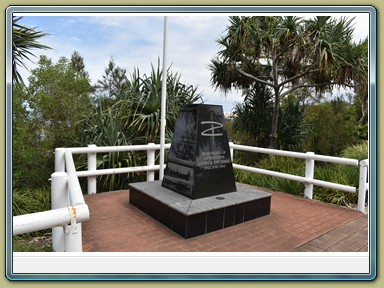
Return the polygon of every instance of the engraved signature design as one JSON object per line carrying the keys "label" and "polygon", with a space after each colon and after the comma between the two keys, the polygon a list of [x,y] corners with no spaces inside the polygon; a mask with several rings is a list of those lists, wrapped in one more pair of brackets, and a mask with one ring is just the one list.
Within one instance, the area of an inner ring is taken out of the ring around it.
{"label": "engraved signature design", "polygon": [[202,121],[201,123],[202,125],[207,124],[211,124],[211,127],[201,132],[201,135],[204,136],[222,136],[223,134],[224,133],[219,133],[215,130],[222,128],[223,126],[224,125],[218,122],[212,121]]}

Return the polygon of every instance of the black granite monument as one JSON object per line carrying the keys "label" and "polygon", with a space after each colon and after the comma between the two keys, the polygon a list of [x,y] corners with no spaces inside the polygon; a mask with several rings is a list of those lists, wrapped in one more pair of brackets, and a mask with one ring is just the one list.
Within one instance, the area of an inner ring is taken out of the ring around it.
{"label": "black granite monument", "polygon": [[225,122],[222,106],[214,105],[194,104],[181,106],[178,118],[176,122],[175,130],[168,157],[168,162],[164,172],[164,177],[162,186],[192,199],[196,199],[236,191],[234,176]]}
{"label": "black granite monument", "polygon": [[130,197],[129,202],[186,239],[228,227],[270,214],[271,194],[251,187],[235,183],[231,158],[222,106],[198,104],[181,106],[179,115],[176,124],[163,180],[135,183],[129,185]]}

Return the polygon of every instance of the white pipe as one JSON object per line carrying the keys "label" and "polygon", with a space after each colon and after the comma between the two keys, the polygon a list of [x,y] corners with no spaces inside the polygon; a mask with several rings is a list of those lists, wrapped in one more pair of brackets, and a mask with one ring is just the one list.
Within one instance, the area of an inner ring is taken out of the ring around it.
{"label": "white pipe", "polygon": [[63,252],[83,252],[82,247],[82,223],[78,223],[74,225],[66,225],[64,228],[65,236],[64,240],[65,239],[64,243],[65,251]]}
{"label": "white pipe", "polygon": [[[91,147],[76,147],[66,148],[65,150],[69,151],[73,154],[90,153],[100,153],[117,152],[138,151],[147,151],[148,149],[148,145],[130,145],[128,146],[113,146]],[[150,147],[152,149],[159,150],[160,148],[160,144],[156,144]],[[164,145],[164,149],[169,149],[171,145],[170,143]]]}
{"label": "white pipe", "polygon": [[359,165],[358,160],[354,159],[337,157],[321,155],[309,155],[306,153],[295,152],[280,150],[271,149],[256,147],[247,146],[235,144],[230,144],[230,148],[244,151],[260,153],[282,156],[284,156],[305,159],[312,159],[318,161],[330,162],[340,164],[351,165],[355,166]]}
{"label": "white pipe", "polygon": [[139,172],[152,171],[159,170],[160,166],[161,165],[154,165],[152,166],[141,166],[133,167],[119,168],[101,169],[94,171],[80,171],[75,174],[79,177],[99,176],[104,175],[120,174],[125,173]]}
{"label": "white pipe", "polygon": [[[306,159],[305,172],[305,178],[309,179],[313,179],[314,177],[314,167],[315,161],[312,159]],[[308,198],[311,199],[313,199],[313,184],[306,182],[308,183],[305,183],[304,195]],[[314,155],[314,152],[307,152],[307,154]]]}
{"label": "white pipe", "polygon": [[358,205],[358,211],[365,213],[366,196],[366,192],[368,188],[367,178],[368,174],[368,159],[364,160],[361,160],[360,163],[359,185]]}
{"label": "white pipe", "polygon": [[328,188],[341,190],[347,192],[353,193],[356,192],[356,187],[339,184],[334,183],[321,180],[305,178],[305,177],[288,174],[279,172],[271,171],[263,169],[246,166],[237,164],[233,164],[233,168],[248,171],[271,176],[297,181],[299,182],[313,184],[318,186],[322,186]]}
{"label": "white pipe", "polygon": [[17,235],[55,227],[71,224],[71,219],[73,222],[73,215],[75,215],[77,223],[85,221],[89,219],[89,210],[87,204],[83,204],[78,206],[61,208],[47,211],[28,214],[16,216],[13,217],[13,235]]}
{"label": "white pipe", "polygon": [[165,146],[165,137],[166,117],[165,119],[166,113],[166,93],[167,71],[167,20],[167,16],[164,16],[164,27],[163,50],[163,60],[162,81],[162,85],[161,108],[161,120],[160,143],[160,163],[159,180],[162,180],[164,175],[164,167],[165,149],[164,144]]}
{"label": "white pipe", "polygon": [[[68,199],[67,172],[56,172],[51,175],[51,210],[67,207],[69,206]],[[52,227],[52,250],[56,252],[64,252],[64,232],[62,227]]]}
{"label": "white pipe", "polygon": [[65,152],[65,148],[56,148],[55,151],[54,155],[55,157],[55,172],[65,172],[65,161],[64,156]]}
{"label": "white pipe", "polygon": [[[87,180],[87,191],[88,195],[95,194],[96,194],[97,186],[97,181],[96,177],[92,176],[89,176]],[[95,171],[97,168],[97,154],[95,153],[88,153],[87,156],[88,171]],[[93,148],[97,145],[91,144],[87,146]]]}
{"label": "white pipe", "polygon": [[77,177],[76,170],[73,159],[72,154],[70,150],[67,150],[65,153],[66,166],[68,174],[68,188],[70,201],[73,206],[78,204],[82,204],[85,203],[80,184]]}
{"label": "white pipe", "polygon": [[[152,143],[148,143],[147,158],[147,166],[152,167],[155,165],[155,150],[150,148],[156,144]],[[154,181],[155,179],[155,175],[154,170],[148,170],[147,173],[147,181]]]}

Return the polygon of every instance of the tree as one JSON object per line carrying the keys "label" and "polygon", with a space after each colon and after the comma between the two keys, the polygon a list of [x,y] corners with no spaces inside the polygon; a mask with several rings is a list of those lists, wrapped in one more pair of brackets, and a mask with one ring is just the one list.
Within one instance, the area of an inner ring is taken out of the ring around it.
{"label": "tree", "polygon": [[[250,89],[243,89],[244,101],[235,103],[234,112],[236,116],[233,125],[233,129],[241,132],[242,135],[249,135],[251,138],[245,141],[251,143],[246,145],[263,146],[267,146],[269,139],[268,135],[269,131],[268,127],[272,119],[273,102],[272,100],[273,96],[268,86],[256,82]],[[302,150],[304,144],[304,140],[308,132],[307,125],[304,124],[304,105],[301,105],[295,95],[291,94],[282,101],[279,110],[280,115],[278,125],[279,131],[278,144],[280,149],[293,150]]]}
{"label": "tree", "polygon": [[298,17],[281,17],[269,16],[239,17],[235,16],[229,18],[230,22],[225,35],[216,41],[223,47],[211,61],[210,67],[211,73],[211,82],[215,87],[227,92],[233,88],[247,89],[257,82],[270,87],[274,95],[274,103],[270,139],[270,147],[277,148],[279,108],[282,99],[298,89],[312,87],[321,92],[329,91],[335,86],[348,86],[354,80],[349,72],[353,69],[353,63],[349,62],[345,54],[345,45],[352,45],[352,19],[343,18],[337,19],[326,16],[321,16],[306,20]]}
{"label": "tree", "polygon": [[335,156],[339,156],[342,150],[349,146],[357,144],[359,142],[358,127],[356,117],[356,110],[353,104],[348,103],[339,98],[337,99],[306,107],[305,116],[305,123],[309,128],[309,132],[306,141],[306,150],[325,155]]}
{"label": "tree", "polygon": [[87,78],[78,78],[75,70],[66,58],[62,58],[55,64],[45,56],[41,56],[37,67],[31,71],[31,75],[28,79],[29,86],[15,85],[13,93],[13,108],[12,112],[13,122],[12,131],[13,151],[12,155],[13,163],[13,183],[16,188],[22,187],[27,188],[37,187],[44,184],[52,173],[54,157],[52,156],[55,148],[73,146],[77,145],[83,131],[80,121],[88,115],[90,110],[89,91],[89,83]]}
{"label": "tree", "polygon": [[16,189],[23,187],[28,187],[28,188],[41,186],[49,177],[50,173],[42,173],[41,167],[46,167],[46,163],[43,158],[39,148],[41,148],[39,134],[35,132],[38,131],[38,127],[30,119],[27,105],[26,105],[28,96],[26,94],[21,85],[15,85],[12,97],[12,170],[13,174],[12,180],[13,188]]}
{"label": "tree", "polygon": [[39,123],[41,136],[44,141],[50,143],[49,146],[52,150],[59,147],[66,147],[78,144],[83,129],[80,125],[81,121],[89,115],[91,106],[89,97],[90,85],[88,78],[80,77],[70,61],[64,57],[60,58],[55,65],[50,59],[45,56],[41,56],[37,68],[33,69],[29,80],[29,84],[27,92],[29,96],[29,104],[31,117],[35,123]]}
{"label": "tree", "polygon": [[348,69],[347,73],[350,83],[351,88],[352,86],[361,107],[361,117],[358,124],[363,125],[367,123],[368,117],[368,38],[356,44],[352,42],[345,46],[345,51],[348,62],[353,64]]}
{"label": "tree", "polygon": [[106,68],[105,69],[103,77],[102,75],[102,80],[98,80],[96,85],[94,86],[94,90],[95,98],[102,100],[103,104],[107,105],[107,106],[111,105],[117,101],[121,97],[128,92],[126,91],[130,86],[126,73],[126,69],[120,67],[116,65],[113,58],[111,58]]}
{"label": "tree", "polygon": [[278,138],[279,148],[281,149],[295,151],[302,151],[304,147],[305,140],[309,133],[309,126],[305,124],[304,117],[305,119],[305,110],[306,106],[302,105],[298,100],[295,95],[289,95],[282,101],[279,113],[281,115],[279,118],[278,129],[279,133]]}
{"label": "tree", "polygon": [[76,71],[76,75],[78,78],[82,78],[89,79],[89,73],[85,70],[85,66],[83,57],[76,51],[74,51],[71,57],[71,64],[75,71]]}
{"label": "tree", "polygon": [[38,42],[39,39],[47,35],[48,34],[38,31],[34,30],[37,28],[29,28],[25,26],[19,24],[18,21],[22,19],[22,17],[13,17],[12,44],[12,76],[13,84],[19,85],[23,83],[23,79],[19,73],[18,68],[23,67],[28,70],[28,68],[25,62],[28,61],[32,61],[30,57],[35,55],[30,51],[33,49],[49,49],[51,48]]}
{"label": "tree", "polygon": [[268,136],[269,132],[267,128],[271,120],[273,105],[272,98],[272,94],[269,87],[256,82],[248,89],[243,89],[244,102],[236,102],[233,111],[233,113],[237,116],[234,120],[233,125],[233,129],[251,137],[245,142],[251,142],[252,145],[257,146],[263,146],[268,145]]}

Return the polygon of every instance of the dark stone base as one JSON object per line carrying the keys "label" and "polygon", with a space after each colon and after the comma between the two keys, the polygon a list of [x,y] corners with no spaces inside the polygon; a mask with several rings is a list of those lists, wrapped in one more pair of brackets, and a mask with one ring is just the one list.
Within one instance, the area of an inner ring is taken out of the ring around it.
{"label": "dark stone base", "polygon": [[270,214],[271,194],[249,187],[244,186],[236,183],[237,191],[193,200],[161,186],[161,181],[152,181],[150,182],[131,183],[129,186],[130,196],[130,203],[163,224],[186,239],[228,227]]}

